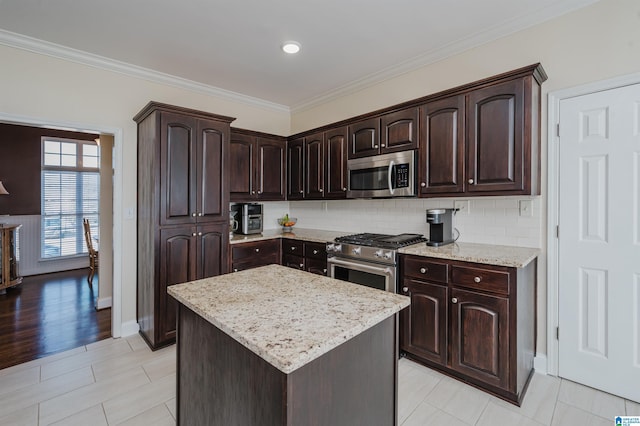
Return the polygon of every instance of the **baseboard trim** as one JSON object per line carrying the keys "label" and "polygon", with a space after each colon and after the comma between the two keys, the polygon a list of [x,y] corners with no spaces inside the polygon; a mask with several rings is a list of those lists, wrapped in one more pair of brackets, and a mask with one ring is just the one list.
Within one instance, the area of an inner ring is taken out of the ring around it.
{"label": "baseboard trim", "polygon": [[544,375],[548,374],[547,365],[547,359],[546,355],[538,355],[534,357],[534,368],[537,373],[544,374]]}
{"label": "baseboard trim", "polygon": [[96,305],[95,306],[96,310],[100,310],[113,307],[112,306],[112,297],[108,297],[102,298],[98,297],[96,301]]}
{"label": "baseboard trim", "polygon": [[133,335],[139,332],[139,324],[135,321],[129,321],[121,324],[121,336],[119,337],[126,337],[128,336]]}

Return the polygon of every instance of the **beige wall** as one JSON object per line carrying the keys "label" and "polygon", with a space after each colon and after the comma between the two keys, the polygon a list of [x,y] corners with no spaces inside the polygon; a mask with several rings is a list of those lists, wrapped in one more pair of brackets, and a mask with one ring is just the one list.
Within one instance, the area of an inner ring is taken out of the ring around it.
{"label": "beige wall", "polygon": [[122,200],[114,200],[114,206],[121,206],[123,211],[114,211],[115,215],[121,218],[121,245],[114,247],[114,258],[122,257],[122,288],[121,301],[123,330],[130,330],[136,321],[136,221],[125,217],[124,210],[136,207],[137,129],[132,117],[151,100],[237,117],[233,125],[287,136],[290,128],[290,118],[288,113],[266,109],[135,78],[125,75],[0,45],[0,115],[25,118],[26,120],[41,119],[46,122],[75,123],[81,124],[85,129],[110,128],[120,129],[122,133],[122,165],[114,164],[121,170],[123,186]]}

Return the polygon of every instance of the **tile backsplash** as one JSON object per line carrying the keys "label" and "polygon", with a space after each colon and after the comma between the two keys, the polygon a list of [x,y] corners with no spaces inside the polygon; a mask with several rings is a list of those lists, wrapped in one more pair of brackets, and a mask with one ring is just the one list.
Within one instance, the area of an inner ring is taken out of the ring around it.
{"label": "tile backsplash", "polygon": [[459,211],[454,217],[453,224],[461,234],[458,241],[542,248],[543,228],[541,206],[541,197],[490,197],[492,198],[444,199],[391,199],[270,202],[264,203],[265,221],[264,229],[274,229],[278,228],[276,219],[286,213],[298,218],[297,227],[350,232],[350,233],[369,232],[392,234],[403,233],[420,233],[428,237],[428,226],[426,222],[426,210],[433,208],[454,208],[454,202],[461,203],[469,209]]}

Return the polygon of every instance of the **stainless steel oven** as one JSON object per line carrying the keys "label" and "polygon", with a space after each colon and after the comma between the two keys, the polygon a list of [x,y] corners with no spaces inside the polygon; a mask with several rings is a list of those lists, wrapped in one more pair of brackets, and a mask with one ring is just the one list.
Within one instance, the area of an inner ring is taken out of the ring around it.
{"label": "stainless steel oven", "polygon": [[397,248],[425,241],[422,235],[414,234],[387,235],[379,234],[356,234],[338,238],[332,243],[327,243],[327,259],[328,273],[330,277],[382,290],[396,293],[398,284],[397,265]]}

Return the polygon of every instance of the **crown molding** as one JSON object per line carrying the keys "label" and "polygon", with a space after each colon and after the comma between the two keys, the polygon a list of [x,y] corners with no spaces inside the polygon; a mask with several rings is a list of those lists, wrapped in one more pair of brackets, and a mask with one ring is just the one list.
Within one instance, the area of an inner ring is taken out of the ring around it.
{"label": "crown molding", "polygon": [[464,52],[542,23],[568,13],[595,3],[600,0],[591,0],[587,3],[576,0],[572,3],[555,4],[534,13],[519,17],[430,51],[426,53],[348,83],[333,90],[299,103],[292,105],[290,109],[292,114],[306,111],[339,98],[350,95],[383,82]]}
{"label": "crown molding", "polygon": [[249,96],[164,73],[130,64],[49,42],[0,29],[0,44],[85,65],[126,75],[152,82],[179,88],[210,96],[220,97],[224,99],[279,112],[290,113],[290,108],[284,105]]}

